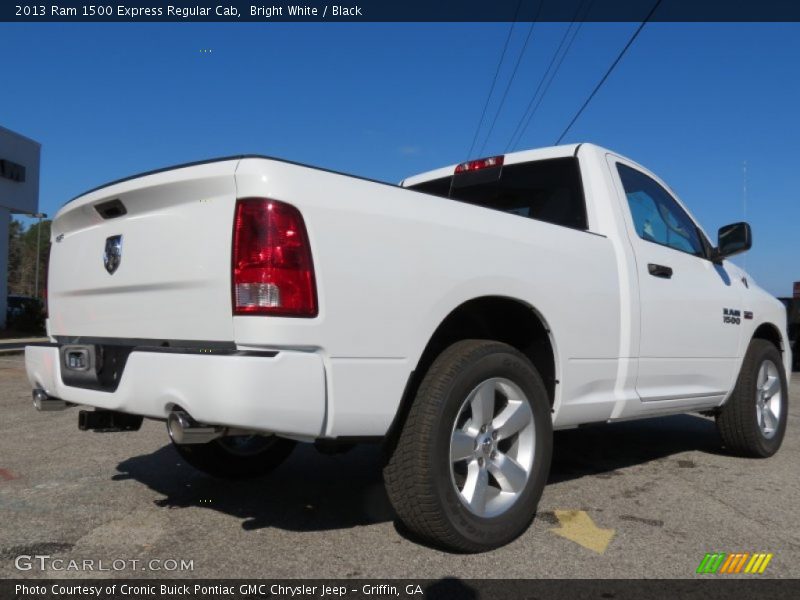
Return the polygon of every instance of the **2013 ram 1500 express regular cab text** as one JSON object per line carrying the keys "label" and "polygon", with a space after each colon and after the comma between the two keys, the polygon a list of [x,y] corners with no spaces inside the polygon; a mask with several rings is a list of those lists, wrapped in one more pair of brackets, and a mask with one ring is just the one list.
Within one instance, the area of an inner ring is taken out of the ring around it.
{"label": "2013 ram 1500 express regular cab text", "polygon": [[190,465],[217,477],[262,475],[285,459],[296,442],[342,443],[382,437],[388,458],[384,473],[388,494],[399,517],[417,534],[451,550],[478,551],[504,544],[525,530],[534,513],[549,471],[553,429],[693,411],[711,411],[729,452],[766,458],[779,450],[787,420],[787,372],[790,360],[783,307],[726,258],[751,247],[750,227],[742,222],[722,228],[714,245],[667,185],[638,164],[594,145],[582,144],[527,151],[469,162],[412,177],[395,186],[268,158],[247,156],[176,167],[109,184],[67,203],[54,218],[48,282],[50,343],[26,347],[26,367],[38,409],[55,409],[77,404],[96,407],[80,414],[81,429],[136,430],[144,417],[165,420],[176,449]]}

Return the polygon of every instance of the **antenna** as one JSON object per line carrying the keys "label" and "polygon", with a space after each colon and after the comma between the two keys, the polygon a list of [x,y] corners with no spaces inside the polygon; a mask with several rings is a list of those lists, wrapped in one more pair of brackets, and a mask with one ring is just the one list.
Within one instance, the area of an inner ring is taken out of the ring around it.
{"label": "antenna", "polygon": [[[742,167],[742,205],[743,215],[742,220],[745,221],[747,220],[747,161],[744,159]],[[742,258],[742,267],[746,269],[746,265],[747,259],[745,254]]]}
{"label": "antenna", "polygon": [[748,161],[744,160],[742,169],[743,183],[742,193],[743,211],[743,220],[746,220],[747,216],[747,162]]}

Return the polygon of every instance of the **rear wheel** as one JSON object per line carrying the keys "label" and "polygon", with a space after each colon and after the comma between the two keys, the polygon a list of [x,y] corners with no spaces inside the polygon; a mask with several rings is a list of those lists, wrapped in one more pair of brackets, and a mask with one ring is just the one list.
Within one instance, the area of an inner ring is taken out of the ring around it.
{"label": "rear wheel", "polygon": [[755,339],[751,343],[745,356],[734,391],[716,418],[717,426],[726,448],[736,454],[753,457],[769,457],[776,453],[780,447],[785,433],[788,405],[788,394],[787,381],[781,354],[773,344],[765,340]]}
{"label": "rear wheel", "polygon": [[509,542],[525,531],[533,517],[549,471],[552,443],[552,431],[549,398],[539,375],[524,355],[506,344],[481,340],[465,340],[452,345],[437,358],[422,381],[397,445],[384,472],[388,495],[399,517],[411,531],[434,544],[452,550],[470,552],[486,551]]}
{"label": "rear wheel", "polygon": [[272,436],[251,435],[247,436],[231,436],[219,438],[204,444],[173,444],[180,456],[191,466],[214,477],[228,479],[243,479],[264,476],[276,468],[288,458],[295,445],[294,441]]}

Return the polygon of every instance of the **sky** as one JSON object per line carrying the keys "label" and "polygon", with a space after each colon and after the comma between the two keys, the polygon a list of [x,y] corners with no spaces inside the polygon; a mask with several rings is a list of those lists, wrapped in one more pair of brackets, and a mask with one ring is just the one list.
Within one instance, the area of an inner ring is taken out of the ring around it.
{"label": "sky", "polygon": [[[0,125],[42,142],[41,210],[52,216],[66,200],[108,181],[172,164],[243,153],[264,154],[396,183],[407,176],[467,159],[511,23],[334,24],[330,23],[1,24],[0,54],[5,60],[0,100]],[[720,225],[745,219],[753,226],[754,248],[735,260],[763,287],[777,296],[791,296],[792,282],[800,279],[800,117],[800,23],[683,24],[650,22],[562,142],[594,142],[634,159],[662,177],[683,200],[713,239]],[[552,145],[635,30],[638,23],[584,23],[515,150]],[[529,30],[529,24],[515,24],[473,157],[503,154],[569,23],[536,23],[500,113],[497,109]],[[491,137],[485,134],[498,114]],[[743,167],[746,161],[746,196],[745,201]]]}

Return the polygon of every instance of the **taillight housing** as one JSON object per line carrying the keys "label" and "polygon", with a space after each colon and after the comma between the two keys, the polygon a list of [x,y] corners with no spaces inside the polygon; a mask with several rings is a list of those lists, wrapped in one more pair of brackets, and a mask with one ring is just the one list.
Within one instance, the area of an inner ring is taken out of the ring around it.
{"label": "taillight housing", "polygon": [[455,174],[470,172],[493,167],[501,167],[504,163],[504,155],[468,161],[457,165],[455,169]]}
{"label": "taillight housing", "polygon": [[315,317],[318,313],[315,278],[308,236],[302,216],[294,206],[275,200],[260,198],[246,198],[237,200],[234,224],[233,240],[232,289],[233,311],[234,315],[267,315],[297,317]]}

